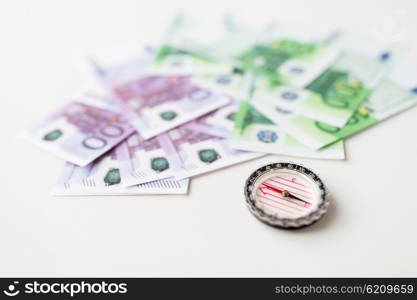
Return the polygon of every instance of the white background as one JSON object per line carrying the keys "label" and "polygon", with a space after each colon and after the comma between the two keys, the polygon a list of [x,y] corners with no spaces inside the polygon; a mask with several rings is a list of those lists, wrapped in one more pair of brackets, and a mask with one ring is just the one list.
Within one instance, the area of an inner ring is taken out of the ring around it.
{"label": "white background", "polygon": [[[99,45],[132,39],[153,40],[164,32],[171,16],[181,8],[196,8],[211,10],[225,10],[239,14],[255,22],[267,19],[298,21],[323,24],[330,27],[342,27],[368,34],[379,33],[380,38],[409,41],[411,53],[416,53],[417,1],[294,1],[151,1],[1,1],[0,8],[0,122],[1,145],[0,178],[0,276],[417,276],[417,214],[416,177],[417,157],[416,127],[417,107],[348,140],[346,146],[348,157],[346,161],[330,161],[290,159],[310,167],[321,175],[334,197],[329,213],[316,225],[301,231],[277,230],[264,225],[252,217],[245,206],[242,192],[245,179],[254,169],[264,164],[289,158],[277,156],[270,156],[194,179],[188,196],[148,196],[59,198],[48,195],[62,167],[62,162],[39,149],[16,139],[16,133],[42,114],[63,102],[85,83],[73,58]],[[417,62],[417,53],[408,57]]]}

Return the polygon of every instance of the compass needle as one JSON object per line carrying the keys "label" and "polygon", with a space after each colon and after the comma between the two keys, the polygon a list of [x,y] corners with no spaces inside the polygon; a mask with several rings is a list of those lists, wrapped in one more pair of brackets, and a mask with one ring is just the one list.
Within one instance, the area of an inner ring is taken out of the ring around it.
{"label": "compass needle", "polygon": [[307,204],[311,204],[309,202],[302,199],[290,193],[289,192],[288,197],[293,199],[296,200],[300,201]]}
{"label": "compass needle", "polygon": [[285,191],[278,188],[265,183],[263,183],[264,187],[265,187],[270,190],[277,192],[281,194],[283,194]]}
{"label": "compass needle", "polygon": [[265,195],[264,188],[264,187],[266,188],[273,191],[277,192],[283,195],[283,197],[289,198],[300,201],[307,204],[311,204],[309,202],[302,199],[296,196],[289,192],[290,191],[280,189],[274,186],[270,185],[266,183],[261,183],[265,186],[260,188],[260,189]]}

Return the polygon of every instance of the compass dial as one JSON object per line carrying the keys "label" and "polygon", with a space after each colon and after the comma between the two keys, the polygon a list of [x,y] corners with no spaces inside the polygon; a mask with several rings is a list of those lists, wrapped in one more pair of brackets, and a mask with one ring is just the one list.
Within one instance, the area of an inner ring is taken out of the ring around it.
{"label": "compass dial", "polygon": [[247,203],[250,210],[258,219],[271,225],[284,228],[297,228],[306,226],[311,224],[318,220],[326,211],[329,203],[325,187],[320,179],[315,173],[304,167],[296,164],[288,163],[278,163],[265,166],[257,170],[248,178],[245,189],[245,194]]}

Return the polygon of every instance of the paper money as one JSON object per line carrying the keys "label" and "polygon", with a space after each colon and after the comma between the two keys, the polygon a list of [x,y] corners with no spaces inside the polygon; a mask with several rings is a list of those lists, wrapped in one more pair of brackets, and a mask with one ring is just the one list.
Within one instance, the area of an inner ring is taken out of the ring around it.
{"label": "paper money", "polygon": [[123,179],[117,169],[117,165],[113,168],[106,169],[100,164],[93,164],[86,167],[80,167],[70,163],[66,163],[62,173],[51,194],[55,196],[69,196],[92,195],[136,195],[159,194],[186,194],[188,190],[189,179],[177,180],[171,178],[150,182],[129,187],[124,187],[120,184]]}
{"label": "paper money", "polygon": [[[389,75],[376,86],[373,92],[354,114],[345,126],[341,128],[337,127],[305,117],[295,115],[287,117],[284,121],[287,125],[287,129],[290,134],[307,145],[312,149],[318,149],[345,138],[374,125],[416,104],[417,102],[417,66],[408,62],[403,62],[394,66]],[[273,107],[266,106],[263,111],[273,119],[282,118]]]}
{"label": "paper money", "polygon": [[136,133],[135,133],[98,159],[84,167],[80,167],[70,163],[67,163],[61,176],[54,190],[54,194],[61,195],[85,195],[110,194],[117,195],[122,194],[153,193],[186,193],[187,182],[178,182],[172,179],[173,174],[171,166],[177,162],[171,158],[177,154],[168,152],[162,149],[165,140],[170,141],[165,134],[145,141]]}
{"label": "paper money", "polygon": [[291,156],[295,156],[312,158],[333,159],[344,159],[345,155],[343,142],[341,141],[330,146],[325,149],[318,151],[312,150],[299,142],[287,133],[284,127],[273,122],[258,111],[248,101],[240,102],[240,109],[236,116],[235,127],[230,142],[232,147],[239,149],[250,151],[254,151],[266,153],[272,153]]}
{"label": "paper money", "polygon": [[[292,86],[285,86],[266,80],[258,79],[257,84],[255,97],[256,101],[262,101],[307,117],[339,127],[343,127],[355,111],[371,92],[373,88],[392,65],[391,50],[381,47],[377,52],[373,47],[372,51],[366,51],[367,49],[363,45],[363,51],[359,52],[360,46],[356,46],[353,51],[344,51],[332,66],[324,72],[306,87],[306,89],[302,89]],[[340,40],[345,39],[342,36]]]}
{"label": "paper money", "polygon": [[239,106],[236,102],[232,102],[232,103],[215,111],[197,119],[193,121],[193,128],[197,131],[208,133],[208,134],[226,138],[230,138],[232,132],[234,127],[234,122],[237,111]]}
{"label": "paper money", "polygon": [[175,178],[180,179],[194,176],[209,172],[236,164],[262,156],[263,154],[236,150],[230,147],[228,139],[210,134],[206,133],[202,127],[195,126],[195,122],[189,122],[169,131],[169,135],[173,147],[181,157],[181,161],[174,166],[176,173]]}
{"label": "paper money", "polygon": [[[233,92],[233,96],[239,96],[239,76],[231,76],[235,71],[243,72],[247,71],[266,76],[269,81],[282,85],[287,84],[299,87],[303,87],[309,83],[322,72],[337,58],[339,51],[331,47],[327,46],[327,40],[334,34],[327,31],[301,29],[296,26],[286,26],[282,24],[277,28],[276,26],[260,29],[256,34],[256,39],[252,37],[251,42],[242,47],[240,52],[235,51],[234,55],[229,55],[229,59],[232,63],[233,69],[229,68],[226,72],[221,70],[213,74],[203,74],[202,85],[206,81],[212,81],[211,87],[223,89],[227,92]],[[237,87],[232,90],[228,87]]]}
{"label": "paper money", "polygon": [[81,166],[85,166],[112,148],[134,132],[134,130],[125,117],[117,113],[82,103],[84,97],[80,97],[75,101],[71,102],[44,118],[22,134],[22,137],[38,146],[59,157],[74,164]]}
{"label": "paper money", "polygon": [[[170,149],[163,146],[170,142],[166,132],[156,137],[146,140],[145,140],[138,134],[134,134],[128,138],[118,146],[116,148],[113,155],[109,157],[109,161],[110,165],[114,164],[118,164],[123,176],[122,186],[130,186],[171,177],[175,174],[172,167],[179,158],[176,152],[169,152],[164,149]],[[106,169],[110,169],[109,168],[104,160],[101,165]]]}
{"label": "paper money", "polygon": [[229,103],[231,99],[223,94],[219,94],[203,88],[198,87],[190,82],[189,77],[181,76],[148,76],[116,87],[114,88],[115,94],[115,100],[120,106],[124,114],[129,120],[132,125],[141,135],[145,140],[205,114]]}
{"label": "paper money", "polygon": [[153,74],[167,75],[168,74],[180,74],[185,75],[194,74],[220,73],[229,72],[233,69],[234,59],[237,54],[250,46],[256,38],[256,33],[245,28],[229,15],[210,15],[210,19],[205,16],[180,14],[175,19],[169,31],[167,38],[156,53],[152,69]]}
{"label": "paper money", "polygon": [[[123,173],[121,185],[126,186],[131,186],[170,177],[174,175],[171,166],[181,159],[175,151],[168,152],[163,149],[170,149],[162,146],[170,142],[166,132],[145,141],[137,132],[130,136],[113,149],[110,156],[104,161],[108,160],[120,165],[121,172]],[[96,90],[89,90],[84,92],[84,95],[88,95],[89,103],[93,103],[97,106],[106,107],[112,110],[119,111],[119,107],[115,104],[113,100],[104,93]]]}
{"label": "paper money", "polygon": [[[188,76],[147,76],[146,74],[155,72],[149,68],[153,53],[151,49],[134,44],[122,45],[114,51],[102,51],[90,56],[90,60],[97,76],[113,97],[108,97],[94,91],[91,98],[99,101],[102,106],[107,107],[113,104],[126,115],[145,139],[197,117],[228,103],[230,100],[224,96],[210,91],[209,85],[199,86],[200,81]],[[129,54],[125,60],[120,59],[121,52]],[[206,84],[209,80],[201,80]],[[163,110],[159,114],[158,110]],[[178,116],[178,111],[182,112]]]}
{"label": "paper money", "polygon": [[247,97],[248,93],[248,88],[251,86],[254,76],[251,72],[246,72],[242,69],[235,69],[235,72],[230,72],[215,74],[205,74],[193,76],[191,80],[193,83],[201,87],[220,93],[228,95],[232,97],[236,100],[239,100]]}
{"label": "paper money", "polygon": [[249,48],[238,55],[239,66],[244,69],[253,71],[256,74],[265,76],[267,80],[275,85],[291,85],[297,87],[305,87],[322,72],[332,64],[338,56],[338,51],[334,48],[328,47],[328,41],[335,33],[311,27],[301,27],[291,24],[277,24],[260,33],[258,40]]}

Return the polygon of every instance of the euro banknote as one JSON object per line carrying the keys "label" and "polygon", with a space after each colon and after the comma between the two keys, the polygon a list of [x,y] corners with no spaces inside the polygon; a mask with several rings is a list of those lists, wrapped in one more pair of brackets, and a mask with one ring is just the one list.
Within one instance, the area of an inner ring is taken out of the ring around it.
{"label": "euro banknote", "polygon": [[118,169],[123,173],[123,180],[121,183],[122,186],[130,186],[175,176],[172,166],[179,159],[177,152],[167,152],[168,147],[164,147],[165,143],[169,143],[169,139],[166,133],[162,134],[150,139],[144,140],[137,132],[129,137],[116,148],[113,155],[108,158],[108,161],[102,161],[103,168],[108,168],[106,163],[119,165]]}
{"label": "euro banknote", "polygon": [[193,125],[193,129],[200,131],[213,135],[226,138],[229,138],[233,130],[235,117],[238,109],[238,103],[234,101],[228,105],[206,115],[194,120]]}
{"label": "euro banknote", "polygon": [[[310,118],[339,127],[344,126],[355,111],[366,98],[375,86],[392,66],[392,50],[383,45],[379,48],[373,47],[356,45],[352,50],[346,49],[341,54],[334,64],[303,89],[289,85],[284,85],[263,79],[258,79],[255,97],[256,101],[262,101]],[[343,36],[338,39],[342,41],[347,37]],[[353,42],[350,37],[348,40]]]}
{"label": "euro banknote", "polygon": [[279,82],[303,87],[307,84],[332,63],[337,58],[337,50],[326,46],[326,42],[335,33],[320,29],[316,26],[306,28],[292,24],[281,23],[268,26],[261,25],[250,28],[240,21],[225,14],[208,18],[182,14],[177,17],[171,27],[165,42],[160,46],[155,55],[152,72],[159,74],[221,74],[230,72],[237,67],[242,68],[266,75]]}
{"label": "euro banknote", "polygon": [[177,128],[173,129],[168,132],[171,142],[171,147],[179,154],[181,161],[174,166],[176,172],[175,177],[177,179],[187,178],[213,171],[256,158],[265,155],[263,154],[237,150],[230,147],[228,139],[223,137],[206,133],[202,127],[195,126],[195,121],[181,125]]}
{"label": "euro banknote", "polygon": [[336,48],[330,47],[329,44],[335,33],[315,26],[304,27],[294,24],[289,24],[279,23],[268,26],[264,31],[260,33],[256,42],[242,52],[238,54],[237,59],[241,68],[254,72],[255,74],[264,76],[268,82],[278,85],[290,85],[296,87],[302,88],[312,82],[315,78],[332,64],[338,56],[339,52]]}
{"label": "euro banknote", "polygon": [[[106,89],[110,97],[120,110],[144,139],[148,139],[186,122],[205,114],[229,103],[231,99],[224,95],[199,86],[192,81],[190,76],[180,76],[174,75],[170,76],[146,75],[155,72],[150,69],[153,53],[152,49],[134,43],[121,45],[113,51],[99,51],[88,58],[97,78]],[[121,59],[122,53],[129,53],[125,59]],[[102,101],[103,105],[108,105],[110,101]]]}
{"label": "euro banknote", "polygon": [[85,166],[93,161],[119,143],[134,132],[134,128],[129,123],[127,119],[122,115],[118,113],[93,106],[82,102],[88,96],[82,96],[70,102],[51,114],[45,117],[32,126],[22,134],[22,137],[30,142],[67,161],[80,166]]}
{"label": "euro banknote", "polygon": [[[147,140],[143,139],[139,133],[135,132],[110,151],[105,159],[100,159],[100,164],[96,164],[95,168],[103,165],[105,169],[108,162],[112,165],[117,164],[120,171],[124,175],[120,185],[124,186],[130,186],[157,180],[167,178],[173,176],[171,165],[173,165],[173,160],[177,161],[179,158],[176,152],[166,152],[162,145],[167,143],[168,138],[166,132]],[[119,107],[114,102],[107,94],[94,88],[83,91],[84,98],[87,99],[89,104],[93,104],[98,107],[105,107],[110,110],[119,111]]]}
{"label": "euro banknote", "polygon": [[298,141],[286,132],[285,127],[280,124],[272,122],[271,120],[254,108],[250,101],[243,101],[235,118],[235,126],[230,141],[232,147],[248,151],[252,151],[310,158],[335,159],[344,159],[345,155],[343,141],[338,142],[322,150],[318,151],[311,150],[306,146]]}
{"label": "euro banknote", "polygon": [[149,182],[128,187],[124,187],[119,183],[123,180],[117,168],[104,169],[99,165],[93,164],[85,167],[81,167],[67,162],[58,181],[52,190],[51,194],[55,196],[72,196],[95,195],[137,195],[160,194],[187,194],[189,182],[189,179],[177,180],[170,178]]}
{"label": "euro banknote", "polygon": [[136,80],[114,87],[114,98],[124,114],[132,125],[141,135],[145,139],[150,138],[207,113],[227,104],[230,102],[230,98],[225,95],[213,92],[207,89],[201,88],[191,83],[190,78],[183,76],[146,76]]}
{"label": "euro banknote", "polygon": [[298,115],[286,116],[280,115],[273,106],[264,106],[264,111],[271,119],[276,120],[280,119],[287,124],[287,129],[289,133],[312,149],[318,149],[350,136],[376,124],[416,104],[417,102],[417,65],[407,62],[402,62],[395,65],[387,76],[377,85],[372,93],[364,103],[358,108],[345,126],[340,128],[312,119]]}
{"label": "euro banknote", "polygon": [[197,74],[205,74],[210,73],[214,74],[228,72],[232,70],[235,56],[251,45],[256,38],[256,33],[243,25],[234,18],[229,15],[219,14],[210,15],[210,18],[196,14],[179,14],[174,20],[171,25],[165,40],[156,52],[151,70],[155,74],[165,75],[170,74],[180,74],[184,75]]}

